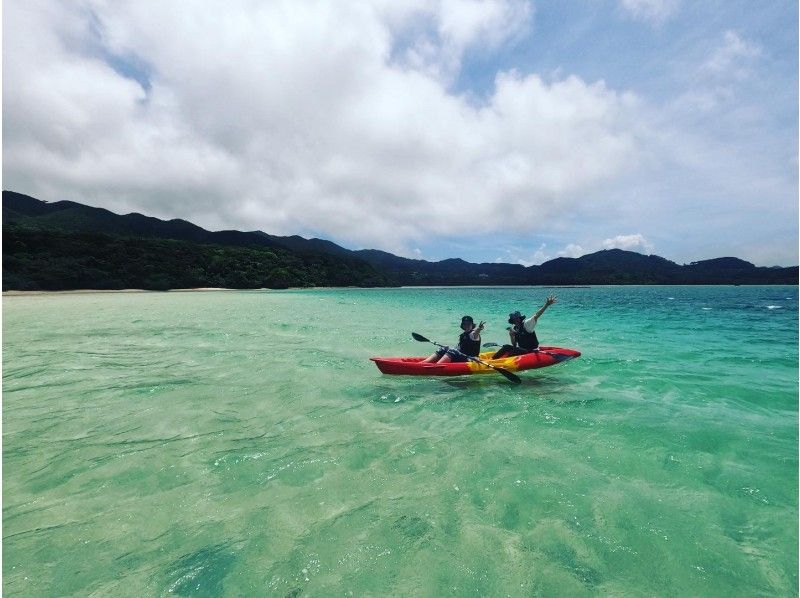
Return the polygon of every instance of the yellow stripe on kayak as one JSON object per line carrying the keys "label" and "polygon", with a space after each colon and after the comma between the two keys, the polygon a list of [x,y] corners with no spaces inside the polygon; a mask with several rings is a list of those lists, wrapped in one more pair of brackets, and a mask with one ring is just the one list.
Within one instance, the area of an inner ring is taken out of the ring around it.
{"label": "yellow stripe on kayak", "polygon": [[[518,371],[518,366],[519,356],[513,356],[492,360],[491,357],[495,352],[490,351],[488,352],[480,353],[479,358],[496,367],[499,367],[511,371]],[[494,370],[479,363],[470,360],[467,364],[471,373],[496,373]]]}

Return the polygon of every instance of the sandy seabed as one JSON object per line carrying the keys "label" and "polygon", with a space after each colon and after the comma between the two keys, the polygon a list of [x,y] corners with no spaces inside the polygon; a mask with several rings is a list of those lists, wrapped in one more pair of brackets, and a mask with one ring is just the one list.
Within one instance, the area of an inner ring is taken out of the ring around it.
{"label": "sandy seabed", "polygon": [[167,291],[161,291],[138,289],[118,289],[110,290],[106,289],[102,290],[83,289],[77,290],[49,291],[16,291],[18,290],[3,291],[2,296],[9,296],[44,295],[60,295],[83,294],[108,293],[139,293],[162,292],[190,292],[219,291],[238,290],[235,289],[207,287],[205,288],[171,289]]}

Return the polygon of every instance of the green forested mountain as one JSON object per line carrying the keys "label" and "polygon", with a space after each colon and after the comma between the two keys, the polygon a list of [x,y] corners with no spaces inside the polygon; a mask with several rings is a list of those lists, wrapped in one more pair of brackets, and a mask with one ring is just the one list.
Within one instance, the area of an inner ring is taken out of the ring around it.
{"label": "green forested mountain", "polygon": [[377,250],[349,250],[327,240],[274,236],[262,232],[208,231],[184,220],[166,221],[138,214],[118,215],[103,209],[66,201],[48,203],[15,192],[3,191],[3,290],[117,289],[124,288],[162,289],[198,287],[255,288],[283,288],[297,286],[487,285],[664,284],[798,284],[798,268],[763,268],[730,256],[680,265],[658,256],[614,249],[601,251],[576,258],[558,258],[537,266],[495,263],[474,264],[457,258],[433,262],[405,258]]}
{"label": "green forested mountain", "polygon": [[255,288],[279,288],[311,286],[384,286],[392,284],[390,280],[366,262],[355,257],[294,252],[261,235],[236,231],[210,232],[182,220],[165,221],[136,214],[120,216],[108,211],[71,202],[46,203],[17,193],[3,192],[3,290],[50,290],[135,288],[157,290],[200,287]]}

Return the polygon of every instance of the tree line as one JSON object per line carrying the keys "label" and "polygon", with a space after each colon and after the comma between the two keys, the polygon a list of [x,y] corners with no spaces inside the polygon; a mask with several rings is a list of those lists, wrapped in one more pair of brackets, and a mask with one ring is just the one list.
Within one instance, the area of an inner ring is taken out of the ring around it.
{"label": "tree line", "polygon": [[363,261],[322,254],[310,255],[296,253],[278,248],[226,246],[165,239],[127,237],[95,233],[72,233],[5,225],[3,229],[3,290],[38,290],[113,289],[134,288],[152,290],[163,290],[180,288],[215,287],[241,289],[328,286],[386,286],[392,283],[387,277]]}

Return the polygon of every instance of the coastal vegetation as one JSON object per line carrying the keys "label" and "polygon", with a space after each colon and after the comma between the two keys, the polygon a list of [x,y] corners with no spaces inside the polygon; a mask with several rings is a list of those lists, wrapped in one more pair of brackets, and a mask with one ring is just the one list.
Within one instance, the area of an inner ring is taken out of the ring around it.
{"label": "coastal vegetation", "polygon": [[96,233],[68,233],[50,230],[41,230],[5,225],[3,231],[3,290],[129,289],[167,290],[177,288],[220,287],[241,289],[325,286],[387,286],[387,278],[363,261],[323,255],[301,255],[286,250],[254,246],[242,247],[194,243],[186,241],[125,237]]}

